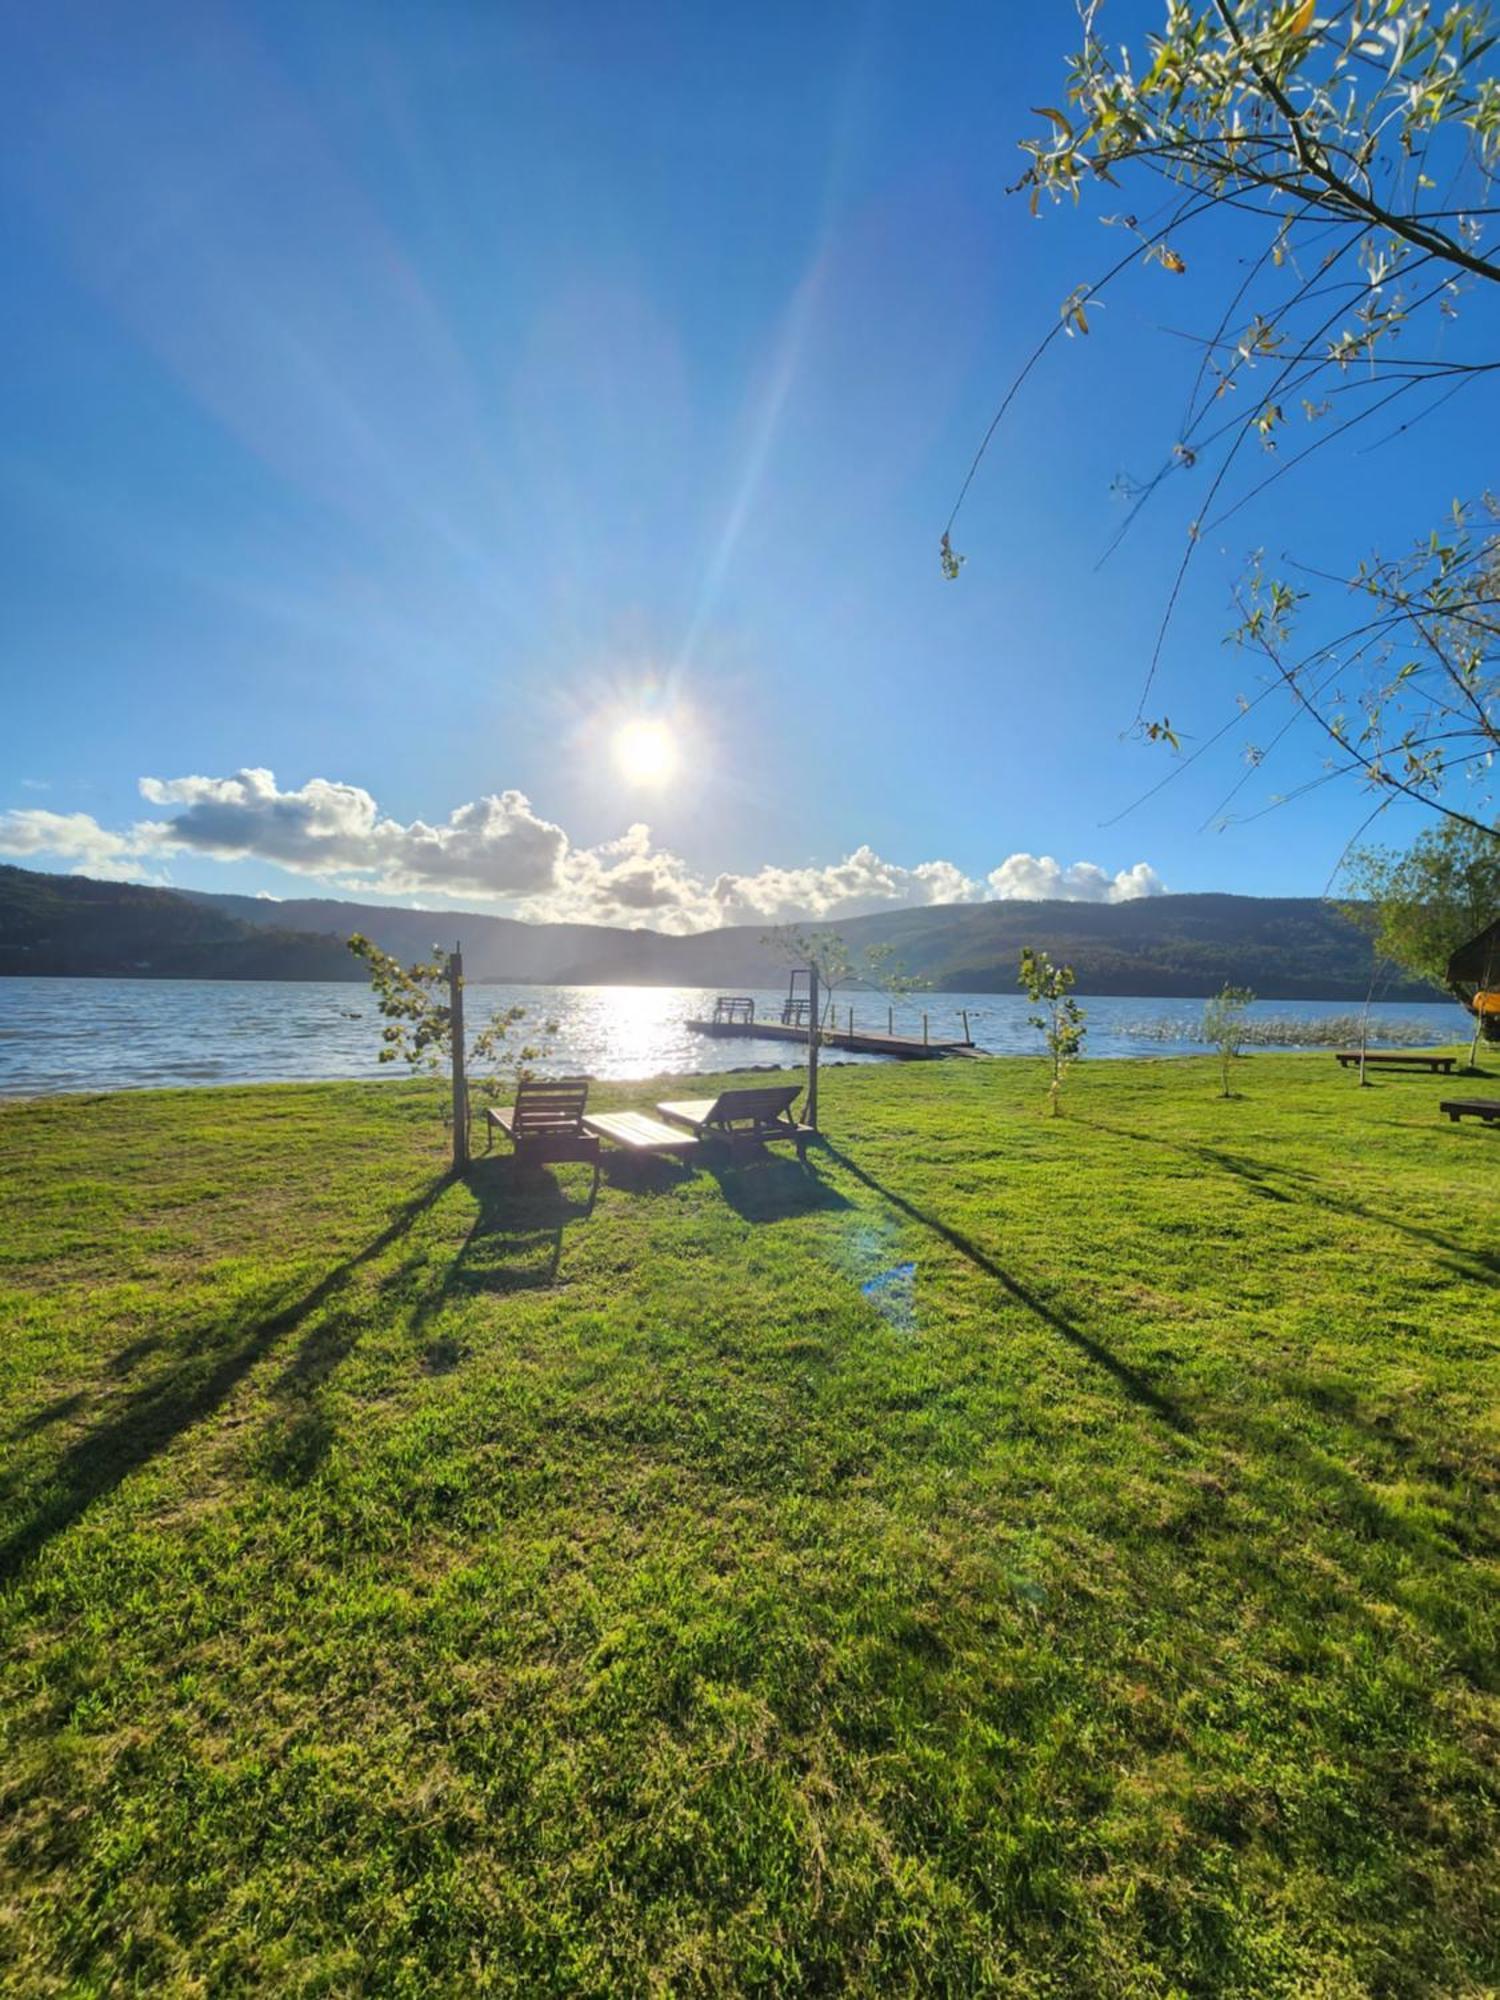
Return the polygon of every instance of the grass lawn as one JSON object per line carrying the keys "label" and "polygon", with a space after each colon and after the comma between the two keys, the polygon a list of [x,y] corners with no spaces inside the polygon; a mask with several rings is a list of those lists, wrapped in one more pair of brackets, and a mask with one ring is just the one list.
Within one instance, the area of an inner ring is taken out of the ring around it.
{"label": "grass lawn", "polygon": [[1247,1059],[1230,1102],[1205,1061],[1085,1064],[1049,1121],[1038,1062],[829,1070],[815,1161],[605,1185],[588,1214],[586,1168],[523,1185],[498,1156],[447,1182],[431,1094],[408,1084],[217,1089],[0,1107],[0,1989],[15,1995],[908,1993],[1054,1995],[1481,1995],[1499,1983],[1496,1810],[1500,1133],[1437,1120],[1442,1080],[1388,1075],[1364,1092],[1325,1056]]}

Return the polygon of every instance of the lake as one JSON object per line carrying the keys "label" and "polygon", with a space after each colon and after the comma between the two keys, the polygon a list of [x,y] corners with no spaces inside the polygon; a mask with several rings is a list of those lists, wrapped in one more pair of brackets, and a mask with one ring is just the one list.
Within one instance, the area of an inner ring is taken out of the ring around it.
{"label": "lake", "polygon": [[[389,1077],[405,1070],[378,1064],[381,1022],[367,988],[343,983],[0,978],[0,1096],[262,1081]],[[542,1070],[619,1081],[757,1065],[794,1066],[787,1044],[748,1038],[721,1042],[687,1030],[687,1018],[711,1013],[715,992],[680,988],[472,986],[466,995],[470,1028],[496,1007],[521,1004],[532,1022],[555,1020],[558,1030]],[[1087,1011],[1087,1055],[1108,1058],[1202,1052],[1195,1033],[1203,1005],[1195,1000],[1079,996]],[[1041,1051],[1024,996],[926,993],[896,1004],[895,1030],[920,1036],[924,1010],[934,1039],[956,1038],[965,1008],[976,1043],[997,1053]],[[1438,1043],[1468,1039],[1472,1023],[1456,1003],[1379,1003],[1374,1013],[1391,1038]],[[1290,1027],[1358,1013],[1351,1002],[1267,1001],[1252,1006],[1251,1019]],[[854,993],[841,1001],[840,1022],[853,1004],[856,1026],[886,1026],[886,1003],[880,995]],[[766,991],[756,995],[760,1011],[778,1012],[783,993]],[[828,1052],[829,1063],[861,1063],[885,1059]]]}

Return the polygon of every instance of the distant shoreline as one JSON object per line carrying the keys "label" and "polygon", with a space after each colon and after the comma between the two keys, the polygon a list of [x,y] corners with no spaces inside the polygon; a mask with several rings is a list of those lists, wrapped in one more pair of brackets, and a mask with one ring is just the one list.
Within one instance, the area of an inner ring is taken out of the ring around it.
{"label": "distant shoreline", "polygon": [[[0,967],[0,981],[28,979],[208,986],[341,986],[363,989],[369,985],[365,975],[235,974],[91,970],[34,972]],[[546,979],[519,975],[505,977],[485,976],[467,978],[469,989],[520,987],[539,990],[618,990],[706,992],[768,991],[779,990],[769,981],[720,982],[657,978]],[[1205,983],[1085,982],[1080,975],[1077,996],[1173,1002],[1201,1002],[1215,995],[1227,981],[1217,978]],[[1256,1001],[1364,1006],[1368,990],[1367,984],[1310,985],[1285,983],[1253,989]],[[982,997],[988,999],[1020,996],[1017,984],[1016,983],[930,984],[903,996],[897,1005],[919,1010],[922,997]],[[1406,981],[1396,993],[1377,994],[1373,1007],[1458,1003],[1446,989],[1438,986],[1418,992]],[[884,988],[850,981],[838,988],[839,993],[878,997],[884,1005]]]}
{"label": "distant shoreline", "polygon": [[[739,924],[685,934],[571,921],[532,922],[471,911],[434,911],[315,898],[272,902],[240,895],[152,888],[0,866],[0,977],[363,985],[365,974],[347,948],[355,932],[407,965],[461,940],[471,983],[741,992],[785,989],[790,961],[773,923]],[[1079,992],[1124,999],[1201,1001],[1229,983],[1278,1001],[1363,1002],[1373,966],[1370,936],[1342,906],[1324,899],[1166,893],[1116,902],[1007,900],[900,907],[829,921],[854,969],[878,963],[934,994],[1014,994],[1021,950],[1038,948],[1075,969]],[[1377,984],[1387,998],[1420,1003],[1440,996],[1422,982],[1383,973]]]}

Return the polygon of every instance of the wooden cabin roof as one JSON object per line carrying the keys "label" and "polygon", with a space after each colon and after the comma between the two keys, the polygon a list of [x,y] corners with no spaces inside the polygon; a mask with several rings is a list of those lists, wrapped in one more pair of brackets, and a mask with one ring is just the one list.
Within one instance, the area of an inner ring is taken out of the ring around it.
{"label": "wooden cabin roof", "polygon": [[1449,959],[1446,976],[1450,984],[1462,983],[1468,985],[1481,984],[1492,976],[1500,980],[1500,916],[1491,924],[1456,950]]}

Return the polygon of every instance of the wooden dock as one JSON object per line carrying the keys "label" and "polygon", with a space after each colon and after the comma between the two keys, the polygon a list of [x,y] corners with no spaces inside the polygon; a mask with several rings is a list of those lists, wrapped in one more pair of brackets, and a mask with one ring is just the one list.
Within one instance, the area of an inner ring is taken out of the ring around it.
{"label": "wooden dock", "polygon": [[[904,1060],[921,1060],[977,1054],[973,1040],[931,1040],[862,1029],[839,1028],[829,1025],[822,1030],[821,1046],[851,1052],[881,1055]],[[690,1019],[686,1025],[693,1031],[716,1037],[751,1037],[807,1046],[808,1031],[805,1025],[793,1025],[765,1018],[741,1018],[732,1020]]]}

